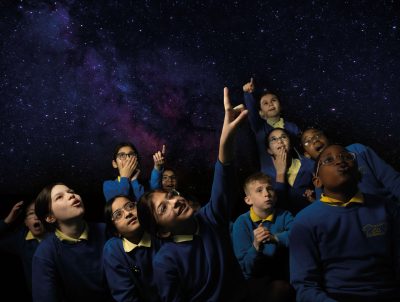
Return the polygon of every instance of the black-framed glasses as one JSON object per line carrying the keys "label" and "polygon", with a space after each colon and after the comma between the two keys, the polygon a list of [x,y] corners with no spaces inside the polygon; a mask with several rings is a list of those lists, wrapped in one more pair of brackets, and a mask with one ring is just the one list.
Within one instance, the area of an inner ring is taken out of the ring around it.
{"label": "black-framed glasses", "polygon": [[321,138],[324,134],[322,132],[318,132],[311,137],[304,141],[303,144],[306,148],[307,147],[313,143]]}
{"label": "black-framed glasses", "polygon": [[173,189],[172,190],[168,192],[166,196],[166,200],[170,200],[177,196],[181,196],[181,195],[177,190]]}
{"label": "black-framed glasses", "polygon": [[117,153],[116,157],[121,160],[124,160],[131,157],[135,157],[138,155],[134,152],[125,153],[123,152],[119,152],[121,153]]}
{"label": "black-framed glasses", "polygon": [[338,159],[342,161],[349,162],[355,161],[356,157],[356,154],[352,152],[344,152],[334,155],[329,155],[325,157],[320,159],[320,160],[318,163],[315,175],[317,176],[319,171],[320,166],[326,166],[333,165]]}
{"label": "black-framed glasses", "polygon": [[135,209],[136,207],[136,203],[134,202],[127,202],[124,206],[118,209],[113,212],[111,217],[113,221],[116,221],[120,220],[123,216],[123,210],[129,212]]}
{"label": "black-framed glasses", "polygon": [[278,143],[278,141],[288,141],[289,139],[289,137],[285,134],[283,134],[279,137],[272,137],[269,139],[269,143],[274,144]]}

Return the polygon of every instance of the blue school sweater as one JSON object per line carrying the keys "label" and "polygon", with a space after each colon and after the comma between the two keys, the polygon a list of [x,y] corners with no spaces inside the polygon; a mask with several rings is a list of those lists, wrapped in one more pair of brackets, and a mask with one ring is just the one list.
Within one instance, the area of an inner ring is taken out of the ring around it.
{"label": "blue school sweater", "polygon": [[258,252],[253,245],[254,237],[253,231],[258,227],[259,223],[253,222],[250,217],[250,211],[239,216],[233,224],[232,239],[234,251],[246,280],[253,277],[272,276],[277,275],[276,269],[284,270],[284,267],[278,267],[274,264],[281,255],[284,261],[288,262],[287,254],[282,252],[289,247],[289,233],[292,225],[293,217],[290,212],[279,209],[275,209],[274,213],[274,217],[272,221],[264,221],[263,226],[269,229],[270,232],[278,237],[279,243],[271,243],[263,244]]}
{"label": "blue school sweater", "polygon": [[9,231],[9,225],[2,220],[0,220],[0,232],[1,236],[0,241],[0,250],[6,252],[16,255],[20,258],[23,268],[27,286],[30,292],[32,289],[32,259],[35,252],[39,244],[39,241],[35,239],[26,240],[26,236],[29,230],[25,227],[22,227],[15,231]]}
{"label": "blue school sweater", "polygon": [[[272,126],[268,124],[265,120],[260,117],[259,112],[259,106],[257,102],[251,93],[244,93],[244,99],[245,105],[249,112],[248,117],[251,128],[255,135],[257,146],[261,170],[265,170],[273,164],[268,153],[267,154],[266,138],[268,134],[273,128]],[[284,120],[284,128],[292,135],[296,137],[299,135],[300,131],[296,124]]]}
{"label": "blue school sweater", "polygon": [[103,246],[107,240],[106,235],[105,224],[101,223],[88,223],[88,240],[83,240],[79,242],[73,243],[62,241],[53,233],[43,240],[37,249],[33,257],[32,272],[32,290],[34,302],[67,301],[75,302],[100,301],[112,301],[104,275],[102,261]]}
{"label": "blue school sweater", "polygon": [[193,240],[181,242],[169,241],[163,244],[153,260],[154,278],[162,301],[241,301],[240,299],[245,293],[242,288],[244,284],[244,279],[237,261],[234,256],[229,233],[229,223],[231,203],[235,200],[231,197],[233,185],[232,181],[233,165],[223,165],[218,161],[215,166],[214,178],[210,201],[194,214],[198,224],[198,232],[193,236]]}
{"label": "blue school sweater", "polygon": [[124,249],[122,238],[113,237],[107,241],[104,247],[103,258],[103,264],[108,283],[113,297],[115,301],[134,302],[159,301],[156,289],[153,280],[153,273],[152,262],[154,255],[159,248],[159,241],[155,239],[151,240],[152,247],[138,247],[127,253]]}
{"label": "blue school sweater", "polygon": [[[116,196],[123,195],[133,197],[137,202],[144,193],[144,187],[139,183],[137,179],[130,181],[129,178],[123,177],[116,178],[118,179],[104,181],[103,186],[103,191],[106,201],[107,202]],[[157,189],[161,187],[161,180],[162,170],[158,170],[153,167],[149,184],[150,186],[150,190]]]}
{"label": "blue school sweater", "polygon": [[373,298],[378,301],[391,296],[395,301],[400,301],[400,218],[399,205],[381,197],[372,195],[364,194],[364,204],[356,204],[346,207],[337,207],[329,205],[318,200],[300,212],[294,220],[289,238],[290,242],[290,266],[291,282],[297,293],[297,302],[337,301],[328,297],[330,293],[344,297],[349,296]]}
{"label": "blue school sweater", "polygon": [[[273,165],[266,168],[261,171],[272,178],[273,186],[275,190],[278,195],[278,205],[279,207],[290,211],[294,216],[301,210],[305,207],[309,205],[310,203],[304,195],[305,191],[308,189],[313,189],[314,187],[312,180],[313,176],[314,162],[306,158],[302,158],[300,161],[301,165],[297,175],[294,182],[292,187],[289,183],[279,183],[275,181],[276,177],[276,171]],[[271,156],[269,157],[272,163]]]}

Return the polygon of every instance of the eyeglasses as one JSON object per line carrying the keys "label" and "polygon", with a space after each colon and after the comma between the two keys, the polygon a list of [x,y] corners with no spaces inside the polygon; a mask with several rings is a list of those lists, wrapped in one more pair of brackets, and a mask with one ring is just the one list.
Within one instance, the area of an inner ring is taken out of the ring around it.
{"label": "eyeglasses", "polygon": [[356,157],[355,153],[351,152],[343,152],[336,155],[329,155],[318,162],[318,164],[315,175],[317,176],[319,171],[320,166],[326,166],[333,165],[339,158],[339,160],[347,162],[351,162],[355,160],[357,158]]}
{"label": "eyeglasses", "polygon": [[111,217],[113,221],[116,221],[120,220],[123,216],[123,210],[126,210],[124,211],[129,212],[135,209],[136,207],[136,203],[134,202],[127,202],[123,207],[118,209],[113,212]]}
{"label": "eyeglasses", "polygon": [[121,153],[117,153],[116,157],[121,160],[124,160],[131,157],[135,157],[138,155],[134,152],[126,153],[122,152]]}
{"label": "eyeglasses", "polygon": [[289,139],[289,137],[287,135],[283,134],[279,137],[273,137],[269,139],[269,143],[274,144],[278,143],[278,141],[288,141]]}
{"label": "eyeglasses", "polygon": [[323,133],[321,132],[319,132],[317,133],[310,138],[309,138],[303,142],[303,144],[306,148],[307,147],[312,143],[313,143],[319,139],[323,136]]}
{"label": "eyeglasses", "polygon": [[181,196],[181,195],[177,190],[173,189],[172,190],[168,192],[166,196],[166,200],[170,200],[177,196]]}
{"label": "eyeglasses", "polygon": [[171,181],[176,180],[176,176],[172,175],[173,176],[163,176],[162,179],[164,181],[171,180],[173,180]]}

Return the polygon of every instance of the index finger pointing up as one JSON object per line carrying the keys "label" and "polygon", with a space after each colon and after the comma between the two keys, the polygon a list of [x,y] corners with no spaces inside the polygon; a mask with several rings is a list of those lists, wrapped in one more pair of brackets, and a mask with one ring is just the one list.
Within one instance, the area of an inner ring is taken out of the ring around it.
{"label": "index finger pointing up", "polygon": [[225,110],[231,109],[231,105],[229,95],[229,91],[227,87],[225,87],[224,90],[224,106]]}

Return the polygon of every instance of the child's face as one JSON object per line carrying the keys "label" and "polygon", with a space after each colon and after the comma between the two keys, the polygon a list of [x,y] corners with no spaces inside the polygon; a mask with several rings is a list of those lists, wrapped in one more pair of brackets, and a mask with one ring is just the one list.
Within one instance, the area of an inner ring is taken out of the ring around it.
{"label": "child's face", "polygon": [[283,131],[279,129],[275,130],[274,130],[269,134],[268,138],[269,144],[268,153],[272,155],[276,155],[281,152],[284,151],[287,153],[290,149],[291,147],[290,143],[290,139],[287,134]]}
{"label": "child's face", "polygon": [[327,147],[321,154],[318,165],[316,176],[314,179],[314,185],[317,187],[324,187],[324,191],[339,192],[347,187],[357,185],[358,179],[358,173],[356,161],[346,149],[341,146],[336,145],[332,145]]}
{"label": "child's face", "polygon": [[137,211],[136,204],[125,197],[116,197],[111,206],[112,214],[112,221],[119,234],[126,238],[128,238],[133,235],[140,229],[140,225],[137,216]]}
{"label": "child's face", "polygon": [[32,203],[27,207],[26,212],[26,214],[24,222],[26,226],[31,232],[34,236],[39,237],[44,233],[44,228],[42,224],[38,218],[35,213],[35,205],[36,204]]}
{"label": "child's face", "polygon": [[167,191],[169,191],[173,189],[176,189],[177,182],[175,174],[172,170],[165,170],[162,176],[162,188]]}
{"label": "child's face", "polygon": [[129,146],[124,146],[119,149],[115,160],[113,160],[112,164],[114,168],[118,168],[119,169],[123,168],[128,161],[133,157],[136,157],[137,159],[137,155],[133,149]]}
{"label": "child's face", "polygon": [[259,211],[263,211],[263,212],[272,210],[274,208],[276,201],[276,194],[273,188],[271,183],[257,180],[252,182],[247,185],[247,194],[245,198],[245,201],[248,205],[252,205],[254,209]]}
{"label": "child's face", "polygon": [[51,191],[51,214],[46,219],[51,223],[57,220],[62,222],[81,217],[83,216],[85,211],[83,203],[80,196],[71,189],[64,185],[55,185]]}
{"label": "child's face", "polygon": [[308,129],[302,134],[301,138],[301,142],[305,152],[305,155],[315,160],[319,155],[325,148],[329,143],[329,142],[326,136],[320,131],[316,129]]}
{"label": "child's face", "polygon": [[263,96],[262,97],[260,101],[260,115],[264,118],[268,118],[279,117],[281,112],[280,103],[280,102],[277,96],[273,94],[267,94]]}
{"label": "child's face", "polygon": [[156,192],[153,195],[152,202],[154,209],[153,213],[156,221],[162,231],[168,232],[177,233],[180,228],[188,219],[192,217],[194,210],[190,207],[189,203],[186,199],[181,196],[174,196],[170,197],[170,193]]}

